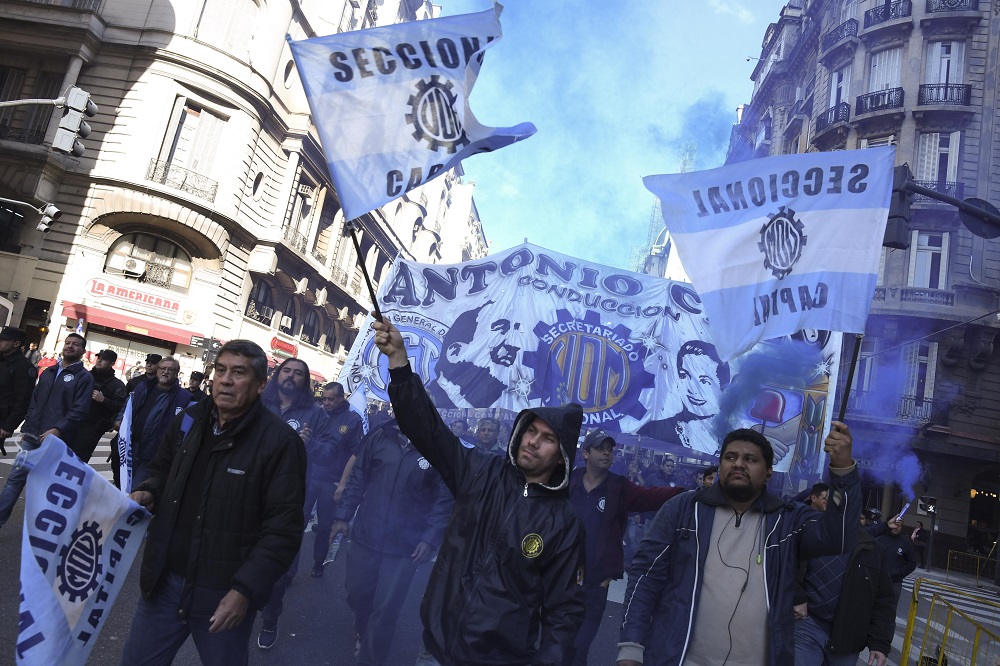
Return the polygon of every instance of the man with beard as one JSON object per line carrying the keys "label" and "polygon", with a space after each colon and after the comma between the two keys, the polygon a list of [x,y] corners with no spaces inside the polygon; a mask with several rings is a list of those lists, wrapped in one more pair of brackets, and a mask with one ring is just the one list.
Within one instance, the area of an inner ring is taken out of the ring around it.
{"label": "man with beard", "polygon": [[521,349],[510,341],[520,334],[520,324],[504,318],[492,319],[489,314],[491,302],[479,308],[464,313],[456,318],[442,340],[442,352],[436,363],[437,378],[426,387],[437,408],[493,407],[508,387],[504,371],[513,366]]}
{"label": "man with beard", "polygon": [[177,378],[180,367],[179,362],[172,356],[159,361],[155,372],[156,382],[139,382],[132,392],[118,418],[120,426],[118,441],[119,460],[123,461],[123,466],[128,473],[124,479],[124,490],[129,491],[143,482],[149,475],[148,467],[156,452],[162,435],[173,418],[191,403],[191,394],[181,387]]}
{"label": "man with beard", "polygon": [[[327,432],[328,418],[325,410],[314,402],[310,382],[310,369],[302,359],[288,358],[280,364],[265,387],[261,399],[264,407],[287,423],[299,436],[305,445],[307,464],[307,478],[304,514],[307,522],[318,497],[320,485],[314,480],[319,477],[316,465],[332,457],[332,446]],[[261,611],[262,627],[257,640],[258,648],[271,649],[278,639],[278,620],[283,609],[283,598],[289,584],[297,572],[298,560],[297,554],[291,566],[274,585],[268,602]],[[332,525],[333,516],[319,516],[320,520],[327,521]],[[322,550],[324,554],[328,541],[323,539]],[[319,512],[325,505],[321,501]]]}
{"label": "man with beard", "polygon": [[37,370],[21,351],[26,337],[25,332],[17,328],[8,326],[0,330],[0,453],[7,455],[3,442],[14,433],[21,424],[27,412],[37,377]]}
{"label": "man with beard", "polygon": [[[47,368],[42,372],[32,395],[28,411],[23,424],[21,446],[27,449],[37,448],[41,440],[48,435],[55,435],[71,448],[75,445],[78,430],[89,410],[93,386],[93,377],[84,367],[82,360],[87,342],[84,337],[75,333],[69,333],[64,342],[61,363]],[[0,526],[6,523],[26,483],[28,471],[22,467],[13,467],[0,496]]]}
{"label": "man with beard", "polygon": [[827,511],[821,515],[803,504],[786,502],[767,492],[766,485],[772,473],[773,451],[770,443],[761,433],[745,428],[727,433],[721,445],[718,484],[679,496],[662,507],[650,525],[630,568],[619,647],[618,666],[715,665],[739,657],[740,663],[783,666],[794,662],[794,618],[792,612],[799,561],[825,555],[840,555],[853,549],[861,507],[858,471],[852,455],[852,441],[847,425],[835,421],[824,445],[829,457],[830,496]]}
{"label": "man with beard", "polygon": [[388,359],[390,378],[388,393],[402,432],[440,475],[455,498],[455,507],[421,605],[425,646],[432,656],[423,663],[453,666],[464,664],[560,664],[571,649],[584,615],[584,530],[568,498],[569,475],[583,418],[582,406],[574,404],[526,409],[517,415],[505,458],[464,447],[441,418],[418,376],[412,370],[400,331],[385,319],[373,323],[374,342]]}
{"label": "man with beard", "polygon": [[91,371],[94,382],[89,413],[80,428],[76,443],[71,449],[84,462],[88,462],[103,435],[114,427],[115,419],[127,400],[126,385],[115,376],[113,365],[117,359],[116,351],[106,349],[99,352]]}

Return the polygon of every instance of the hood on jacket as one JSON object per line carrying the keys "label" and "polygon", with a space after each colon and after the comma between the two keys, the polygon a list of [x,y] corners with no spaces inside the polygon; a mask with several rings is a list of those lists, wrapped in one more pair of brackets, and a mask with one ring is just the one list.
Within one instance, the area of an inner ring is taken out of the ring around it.
{"label": "hood on jacket", "polygon": [[550,490],[564,490],[568,488],[570,471],[575,457],[583,419],[583,410],[581,404],[569,403],[558,407],[540,407],[522,410],[516,418],[508,446],[509,461],[516,467],[517,454],[523,434],[535,418],[541,419],[555,431],[558,437],[563,459],[562,467],[557,466],[553,472],[548,484],[538,484]]}

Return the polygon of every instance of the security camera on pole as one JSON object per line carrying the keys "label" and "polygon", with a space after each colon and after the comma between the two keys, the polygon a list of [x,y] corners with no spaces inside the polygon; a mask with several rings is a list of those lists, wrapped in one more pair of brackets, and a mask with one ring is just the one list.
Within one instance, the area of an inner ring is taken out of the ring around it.
{"label": "security camera on pole", "polygon": [[91,132],[91,127],[84,118],[95,116],[98,111],[98,107],[90,98],[90,93],[74,86],[69,88],[64,97],[64,104],[66,111],[60,122],[58,129],[52,143],[52,148],[57,151],[66,153],[78,157],[83,155],[85,147],[77,138],[86,138]]}

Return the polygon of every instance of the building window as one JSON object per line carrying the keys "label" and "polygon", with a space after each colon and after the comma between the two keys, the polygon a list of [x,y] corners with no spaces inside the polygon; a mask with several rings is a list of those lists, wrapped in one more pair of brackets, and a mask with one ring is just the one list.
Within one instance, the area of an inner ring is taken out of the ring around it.
{"label": "building window", "polygon": [[289,297],[282,313],[282,319],[280,323],[279,330],[287,334],[293,335],[298,325],[298,315],[297,308],[294,297]]}
{"label": "building window", "polygon": [[901,66],[902,48],[891,48],[872,54],[870,72],[868,92],[877,92],[901,87]]}
{"label": "building window", "polygon": [[304,319],[300,340],[314,346],[317,344],[321,329],[319,318],[317,314],[314,310],[310,309],[306,314]]}
{"label": "building window", "polygon": [[841,8],[840,15],[840,24],[844,23],[852,19],[858,19],[858,7],[859,3],[858,0],[845,0]]}
{"label": "building window", "polygon": [[121,236],[108,252],[104,269],[105,273],[177,291],[188,291],[192,271],[190,255],[174,243],[168,240],[147,234],[136,233]]}
{"label": "building window", "polygon": [[961,41],[941,41],[927,43],[927,55],[925,71],[925,84],[963,84],[965,42]]}
{"label": "building window", "polygon": [[949,237],[947,233],[920,231],[912,231],[908,285],[912,287],[934,289],[946,289],[948,247]]}
{"label": "building window", "polygon": [[831,73],[829,108],[833,108],[842,103],[849,103],[850,93],[851,65],[849,64]]}
{"label": "building window", "polygon": [[957,175],[959,151],[961,139],[961,132],[941,133],[936,132],[922,133],[918,135],[918,154],[916,174],[916,180],[920,181],[943,192],[947,191],[947,183],[956,183],[958,179]]}
{"label": "building window", "polygon": [[195,35],[199,39],[219,47],[234,55],[245,56],[253,36],[259,5],[255,0],[204,0]]}
{"label": "building window", "polygon": [[[11,101],[21,98],[21,89],[25,76],[25,71],[23,70],[5,67],[0,66],[0,101]],[[17,107],[0,108],[0,126],[10,126],[13,115]]]}
{"label": "building window", "polygon": [[272,290],[269,284],[263,279],[259,279],[254,285],[249,297],[246,310],[246,316],[251,319],[258,321],[266,325],[270,325],[273,315],[273,299]]}
{"label": "building window", "polygon": [[861,347],[858,358],[858,362],[851,389],[855,393],[859,392],[863,394],[871,390],[874,384],[876,363],[876,340],[866,337],[861,340]]}
{"label": "building window", "polygon": [[206,175],[210,174],[215,153],[225,121],[221,117],[182,97],[178,97],[166,132],[158,160],[168,163],[172,167],[178,167]]}
{"label": "building window", "polygon": [[892,135],[884,136],[880,137],[864,138],[858,140],[858,149],[890,146],[897,145],[897,140],[894,134]]}
{"label": "building window", "polygon": [[334,354],[337,350],[337,325],[336,321],[331,321],[326,337],[325,344],[326,351]]}
{"label": "building window", "polygon": [[901,416],[918,419],[925,419],[930,418],[934,391],[936,368],[937,342],[918,341],[908,345],[905,349],[906,357],[905,361],[907,372],[906,393],[903,397],[900,407]]}

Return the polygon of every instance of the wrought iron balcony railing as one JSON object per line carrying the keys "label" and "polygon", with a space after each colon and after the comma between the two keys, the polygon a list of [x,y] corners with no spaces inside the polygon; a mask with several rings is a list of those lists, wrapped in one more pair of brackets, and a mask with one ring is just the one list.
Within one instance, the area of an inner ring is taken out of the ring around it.
{"label": "wrought iron balcony railing", "polygon": [[301,253],[305,254],[308,243],[306,236],[291,227],[284,227],[284,239],[292,248]]}
{"label": "wrought iron balcony railing", "polygon": [[918,89],[918,105],[932,105],[965,106],[971,105],[971,96],[972,88],[971,84],[921,84]]}
{"label": "wrought iron balcony railing", "polygon": [[148,284],[168,288],[172,287],[172,281],[174,270],[169,266],[151,263],[147,263],[145,273],[143,274],[142,281]]}
{"label": "wrought iron balcony railing", "polygon": [[925,423],[934,417],[934,403],[933,399],[920,396],[906,395],[890,395],[876,390],[860,391],[855,390],[848,393],[847,408],[849,412],[871,416]]}
{"label": "wrought iron balcony railing", "polygon": [[[964,183],[960,182],[940,181],[932,181],[914,180],[915,184],[955,198],[963,198],[964,192]],[[913,195],[912,203],[919,204],[933,204],[948,205],[931,198],[917,194]]]}
{"label": "wrought iron balcony railing", "polygon": [[848,122],[850,117],[850,106],[847,102],[842,102],[832,107],[816,118],[816,133],[821,132],[837,122]]}
{"label": "wrought iron balcony railing", "polygon": [[15,128],[4,125],[0,125],[0,140],[7,140],[22,143],[39,145],[43,142],[45,134],[44,130],[33,130],[22,128]]}
{"label": "wrought iron balcony railing", "polygon": [[334,266],[331,270],[331,274],[335,282],[346,289],[349,282],[349,278],[347,273],[341,269]]}
{"label": "wrought iron balcony railing", "polygon": [[210,202],[214,202],[219,184],[214,180],[190,170],[172,164],[166,161],[151,159],[145,179],[195,195]]}
{"label": "wrought iron balcony railing", "polygon": [[924,423],[932,419],[934,407],[934,403],[932,399],[921,396],[904,395],[900,397],[898,412],[898,417],[903,420],[920,422]]}
{"label": "wrought iron balcony railing", "polygon": [[39,4],[76,9],[93,12],[98,11],[102,0],[16,0],[19,2],[29,4]]}
{"label": "wrought iron balcony railing", "polygon": [[325,251],[321,251],[318,249],[314,249],[311,254],[312,254],[313,258],[321,264],[325,265],[327,260],[326,253]]}
{"label": "wrought iron balcony railing", "polygon": [[857,37],[858,33],[859,23],[856,19],[849,19],[823,36],[822,41],[822,51],[827,51],[839,42],[850,37]]}
{"label": "wrought iron balcony railing", "polygon": [[932,305],[954,306],[955,293],[947,290],[914,287],[903,287],[900,291],[900,298],[901,302],[921,303]]}
{"label": "wrought iron balcony railing", "polygon": [[249,299],[246,311],[246,317],[262,323],[270,326],[273,315],[273,310],[270,306],[259,305],[252,300]]}
{"label": "wrought iron balcony railing", "polygon": [[960,11],[979,11],[979,0],[927,0],[926,7],[926,12],[930,13]]}
{"label": "wrought iron balcony railing", "polygon": [[911,0],[898,0],[889,4],[889,9],[887,12],[885,4],[880,3],[875,7],[865,12],[864,17],[864,29],[892,20],[912,16],[912,4]]}
{"label": "wrought iron balcony railing", "polygon": [[856,115],[891,109],[898,109],[903,107],[904,91],[902,87],[878,91],[858,96],[856,102]]}

